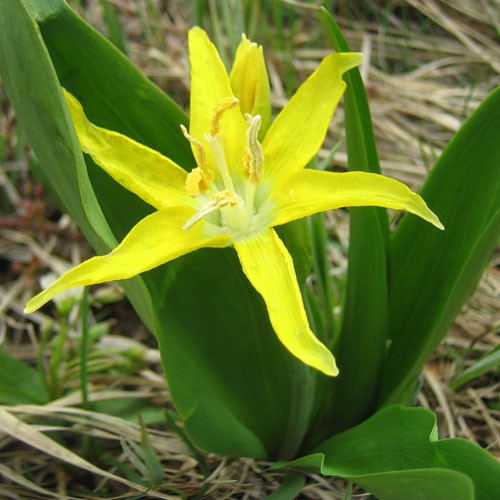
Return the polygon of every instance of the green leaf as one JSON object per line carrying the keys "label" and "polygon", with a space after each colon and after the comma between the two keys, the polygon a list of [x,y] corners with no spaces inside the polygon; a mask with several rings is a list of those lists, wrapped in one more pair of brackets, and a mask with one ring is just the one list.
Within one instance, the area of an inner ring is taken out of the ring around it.
{"label": "green leaf", "polygon": [[[336,431],[342,430],[357,423],[367,416],[375,405],[385,355],[387,328],[387,288],[386,247],[388,240],[388,227],[387,214],[385,209],[366,207],[350,209],[350,234],[348,272],[342,327],[339,341],[334,350],[340,372],[336,380],[327,382],[326,400],[310,437],[312,444]],[[352,69],[344,77],[348,87],[344,97],[345,121],[349,169],[380,173],[369,109],[364,86],[358,69]],[[323,8],[321,12],[321,18],[330,42],[337,51],[350,51],[349,46],[331,15]]]}
{"label": "green leaf", "polygon": [[404,408],[400,406],[392,406],[380,411],[361,424],[329,439],[312,450],[312,454],[294,461],[287,465],[311,468],[326,475],[339,476],[357,483],[381,500],[398,500],[405,498],[424,500],[495,500],[500,490],[500,463],[479,447],[468,441],[457,438],[438,441],[435,416],[428,410],[421,408]]}
{"label": "green leaf", "polygon": [[49,393],[40,373],[27,364],[14,358],[2,349],[0,349],[0,365],[2,368],[0,372],[0,403],[9,405],[24,404],[44,404],[50,401]]}
{"label": "green leaf", "polygon": [[375,474],[371,477],[359,479],[358,484],[368,490],[377,498],[384,500],[400,500],[405,497],[414,500],[470,500],[475,498],[472,482],[466,475],[445,469],[434,469],[402,471]]}
{"label": "green leaf", "polygon": [[[314,394],[315,375],[311,369],[290,356],[278,340],[270,325],[265,304],[242,274],[241,267],[233,249],[199,251],[178,260],[176,266],[167,266],[164,285],[160,289],[152,291],[155,309],[166,327],[158,326],[162,359],[177,410],[185,421],[186,430],[195,443],[202,448],[230,455],[243,454],[256,457],[275,456],[293,456],[308,426]],[[196,283],[197,296],[193,291],[188,283]]]}
{"label": "green leaf", "polygon": [[439,159],[420,193],[431,208],[440,218],[445,227],[445,231],[440,231],[410,215],[406,215],[393,236],[390,249],[390,261],[389,332],[392,342],[385,370],[380,402],[390,403],[399,400],[400,393],[418,372],[444,336],[478,281],[500,237],[500,136],[500,87],[488,97],[459,130]]}
{"label": "green leaf", "polygon": [[311,239],[311,246],[313,262],[313,270],[315,278],[315,285],[317,289],[317,308],[316,314],[321,320],[315,322],[321,325],[318,332],[318,326],[313,330],[318,338],[324,343],[333,344],[340,332],[335,324],[332,312],[335,306],[335,300],[332,288],[333,284],[330,274],[330,265],[327,246],[328,244],[328,237],[323,213],[317,213],[309,217]]}
{"label": "green leaf", "polygon": [[[270,324],[263,300],[248,283],[233,251],[200,251],[148,272],[135,279],[137,296],[133,297],[130,282],[123,282],[133,303],[157,337],[172,396],[195,445],[223,454],[255,456],[262,458],[270,456],[292,457],[299,446],[310,422],[316,376],[311,369],[293,358],[279,342]],[[101,252],[116,244],[140,218],[151,211],[150,207],[120,186],[87,158],[85,168],[52,65],[56,68],[60,82],[81,101],[90,119],[100,126],[119,131],[167,155],[189,170],[194,164],[189,145],[180,132],[179,123],[186,123],[186,117],[172,101],[138,72],[116,48],[82,21],[63,3],[30,1],[32,15],[37,17],[42,40],[21,2],[0,2],[0,16],[10,20],[9,29],[2,30],[2,56],[11,64],[17,64],[17,73],[3,71],[2,75],[17,92],[15,105],[20,121],[31,124],[29,138],[51,183],[67,206],[76,205],[69,212],[82,226],[92,214],[92,224],[88,223],[91,242]],[[72,153],[56,158],[57,148],[64,141],[48,132],[55,128],[64,138],[65,148]],[[44,114],[46,97],[55,102],[57,113]],[[20,64],[25,54],[32,54],[38,65]],[[304,267],[298,259],[294,256],[299,271]],[[70,183],[65,180],[72,175],[76,178]],[[40,103],[40,113],[33,101]],[[19,47],[12,54],[11,46]]]}
{"label": "green leaf", "polygon": [[[51,188],[96,250],[103,253],[116,245],[116,241],[103,214],[101,207],[92,188],[79,146],[54,68],[37,26],[31,16],[54,16],[66,5],[56,0],[30,1],[25,4],[33,10],[29,12],[21,0],[0,2],[0,16],[5,24],[0,33],[0,72],[3,84],[19,120],[24,126],[31,145],[42,167],[42,176],[51,184]],[[124,284],[136,309],[147,324],[152,323],[148,300],[139,277]]]}
{"label": "green leaf", "polygon": [[471,366],[456,377],[451,381],[450,386],[451,390],[455,390],[466,383],[486,373],[491,370],[498,368],[500,365],[500,346],[497,346],[487,353]]}
{"label": "green leaf", "polygon": [[23,3],[26,7],[26,9],[35,20],[39,21],[55,15],[62,9],[65,7],[65,0],[15,0],[12,4],[16,3],[20,4]]}
{"label": "green leaf", "polygon": [[[57,194],[73,217],[78,221],[83,232],[96,246],[100,243],[94,234],[93,225],[102,225],[102,236],[106,239],[106,225],[99,212],[96,200],[89,200],[89,207],[94,201],[95,209],[94,213],[88,215],[79,196],[74,195],[79,192],[79,184],[88,184],[82,158],[76,136],[71,133],[70,120],[65,108],[57,77],[37,28],[21,1],[17,0],[13,2],[0,2],[0,10],[5,27],[0,31],[0,72],[6,91],[19,119],[25,128],[32,146],[41,162],[50,166],[51,174],[59,179],[56,188]],[[39,130],[43,130],[45,134],[38,134]],[[25,99],[26,95],[30,95],[30,99]]]}
{"label": "green leaf", "polygon": [[[122,133],[167,155],[179,164],[191,168],[194,164],[189,145],[181,133],[180,124],[187,125],[187,118],[177,105],[141,74],[119,50],[92,28],[67,7],[60,10],[57,16],[52,16],[40,23],[40,30],[62,85],[80,100],[90,121],[102,126]],[[152,211],[151,207],[139,198],[120,186],[90,160],[86,158],[93,189],[116,239],[120,241],[139,220]]]}

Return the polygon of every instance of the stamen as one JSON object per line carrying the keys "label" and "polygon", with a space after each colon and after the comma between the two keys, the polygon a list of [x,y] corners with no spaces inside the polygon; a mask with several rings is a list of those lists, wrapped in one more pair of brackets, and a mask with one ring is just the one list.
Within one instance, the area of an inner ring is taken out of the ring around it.
{"label": "stamen", "polygon": [[253,184],[257,184],[262,179],[262,175],[264,160],[264,155],[262,146],[257,139],[261,124],[261,116],[259,115],[252,116],[248,114],[244,114],[247,120],[248,126],[246,133],[247,139],[244,157],[243,159],[244,165],[244,174]]}
{"label": "stamen", "polygon": [[219,132],[220,126],[220,121],[224,112],[236,106],[240,102],[235,96],[231,96],[219,100],[216,105],[211,118],[210,135],[214,137]]}
{"label": "stamen", "polygon": [[208,214],[220,208],[228,205],[235,206],[238,202],[236,198],[232,193],[227,190],[217,193],[213,196],[204,204],[202,206],[199,211],[195,214],[186,222],[182,228],[183,230],[187,230]]}
{"label": "stamen", "polygon": [[206,177],[201,169],[198,166],[188,173],[185,183],[185,188],[190,196],[195,197],[199,196],[200,193],[206,191],[210,187],[210,182],[206,180]]}
{"label": "stamen", "polygon": [[196,151],[195,155],[197,163],[200,168],[207,177],[211,177],[209,183],[213,178],[213,173],[207,163],[206,154],[205,149],[201,142],[189,134],[185,126],[181,124],[180,127],[186,139],[195,147]]}
{"label": "stamen", "polygon": [[193,169],[187,176],[185,185],[188,192],[191,196],[195,197],[208,189],[210,184],[214,178],[214,175],[207,162],[205,149],[201,142],[189,134],[186,128],[181,124],[180,126],[183,133],[186,138],[195,148],[195,158],[198,165],[198,168]]}

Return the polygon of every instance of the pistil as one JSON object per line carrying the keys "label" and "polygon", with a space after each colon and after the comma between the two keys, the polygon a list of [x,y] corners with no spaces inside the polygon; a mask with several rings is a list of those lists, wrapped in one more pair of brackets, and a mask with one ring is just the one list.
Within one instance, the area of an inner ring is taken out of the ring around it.
{"label": "pistil", "polygon": [[229,172],[224,150],[220,136],[220,123],[224,113],[238,105],[239,101],[235,96],[229,96],[218,101],[212,114],[209,134],[205,134],[204,136],[212,151],[215,162],[223,180],[224,185],[226,189],[234,193],[235,191],[233,181]]}
{"label": "pistil", "polygon": [[214,136],[209,134],[205,134],[205,138],[211,148],[216,165],[222,177],[225,188],[231,192],[235,192],[233,181],[230,174],[226,159],[225,154],[219,133]]}

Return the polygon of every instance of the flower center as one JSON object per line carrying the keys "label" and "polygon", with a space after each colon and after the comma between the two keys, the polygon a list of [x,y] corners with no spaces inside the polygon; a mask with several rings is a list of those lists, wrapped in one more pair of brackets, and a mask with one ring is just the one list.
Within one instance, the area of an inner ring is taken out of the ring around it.
{"label": "flower center", "polygon": [[207,215],[210,221],[225,229],[235,240],[243,238],[258,228],[258,210],[255,204],[255,195],[256,187],[262,179],[264,159],[263,149],[257,137],[261,124],[261,119],[260,115],[253,116],[246,114],[247,125],[245,150],[243,156],[238,185],[239,191],[235,187],[234,170],[230,169],[227,163],[223,142],[220,134],[220,122],[224,113],[240,103],[234,96],[219,100],[212,115],[209,133],[205,134],[204,138],[212,154],[216,168],[221,177],[215,182],[215,176],[207,161],[206,145],[190,135],[182,124],[182,131],[193,147],[196,161],[198,166],[187,175],[185,187],[189,194],[199,200],[199,209],[184,225],[182,229],[187,230]]}

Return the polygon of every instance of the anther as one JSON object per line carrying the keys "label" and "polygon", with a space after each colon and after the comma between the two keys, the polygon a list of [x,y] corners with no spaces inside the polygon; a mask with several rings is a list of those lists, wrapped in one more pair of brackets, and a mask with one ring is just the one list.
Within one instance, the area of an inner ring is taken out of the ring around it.
{"label": "anther", "polygon": [[208,166],[205,149],[201,142],[189,134],[186,128],[181,124],[180,126],[183,133],[186,138],[193,146],[195,150],[195,157],[198,167],[192,170],[188,175],[186,179],[186,188],[189,194],[194,197],[198,196],[202,192],[206,191],[214,178],[214,175],[212,171]]}
{"label": "anther", "polygon": [[205,192],[210,187],[210,182],[207,182],[206,178],[202,170],[198,167],[188,173],[185,183],[185,188],[189,195],[193,197],[197,197],[201,192]]}
{"label": "anther", "polygon": [[254,185],[261,181],[264,161],[264,155],[262,146],[257,139],[261,124],[261,119],[260,115],[251,116],[250,114],[244,114],[248,124],[248,127],[246,133],[247,139],[243,161],[244,163],[244,174]]}
{"label": "anther", "polygon": [[220,121],[224,112],[236,106],[240,102],[235,96],[231,96],[219,100],[216,105],[211,118],[210,135],[214,137],[216,136],[220,129]]}

